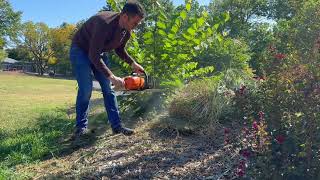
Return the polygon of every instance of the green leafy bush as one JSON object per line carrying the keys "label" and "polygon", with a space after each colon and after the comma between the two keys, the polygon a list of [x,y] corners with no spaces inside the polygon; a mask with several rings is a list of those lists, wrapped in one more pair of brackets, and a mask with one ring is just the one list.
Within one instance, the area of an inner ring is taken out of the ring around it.
{"label": "green leafy bush", "polygon": [[[207,11],[203,11],[196,13],[191,12],[192,0],[186,2],[185,8],[175,9],[174,14],[167,15],[164,9],[160,7],[155,9],[148,20],[143,30],[145,32],[136,32],[143,35],[138,37],[132,32],[132,38],[128,47],[128,51],[137,61],[143,65],[147,72],[148,72],[160,81],[160,86],[169,88],[182,86],[186,80],[192,79],[196,77],[203,77],[213,72],[214,68],[212,65],[200,66],[197,60],[198,55],[208,50],[212,43],[223,41],[223,35],[218,31],[218,27],[227,22],[230,18],[229,13],[223,13],[214,24],[209,24],[210,17]],[[118,2],[113,0],[108,0],[109,4],[113,6],[116,10]],[[138,42],[144,42],[141,44]]]}

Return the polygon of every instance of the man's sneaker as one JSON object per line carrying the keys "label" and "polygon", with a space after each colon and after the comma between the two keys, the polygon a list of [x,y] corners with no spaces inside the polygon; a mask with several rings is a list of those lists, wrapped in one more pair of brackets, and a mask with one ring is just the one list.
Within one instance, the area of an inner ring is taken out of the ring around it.
{"label": "man's sneaker", "polygon": [[86,128],[82,128],[84,129],[76,129],[74,133],[71,138],[71,140],[79,140],[80,138],[89,137],[90,135],[90,131]]}
{"label": "man's sneaker", "polygon": [[113,134],[120,134],[121,133],[127,136],[130,136],[134,134],[134,130],[128,128],[122,127],[120,127],[112,130],[113,132]]}

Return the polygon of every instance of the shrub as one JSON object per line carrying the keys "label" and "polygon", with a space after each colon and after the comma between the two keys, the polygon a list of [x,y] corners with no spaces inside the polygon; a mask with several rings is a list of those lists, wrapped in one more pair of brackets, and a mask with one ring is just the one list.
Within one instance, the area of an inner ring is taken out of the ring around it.
{"label": "shrub", "polygon": [[209,130],[211,131],[218,127],[221,122],[222,118],[228,114],[231,110],[232,104],[232,98],[235,94],[235,89],[248,80],[250,76],[242,71],[233,69],[230,69],[218,75],[210,78],[195,81],[191,82],[187,85],[178,91],[171,99],[169,105],[169,115],[172,117],[182,119],[185,121],[186,126],[192,129],[198,129]]}
{"label": "shrub", "polygon": [[319,176],[318,170],[320,166],[318,151],[320,147],[319,119],[320,113],[319,105],[320,97],[319,73],[314,68],[319,66],[317,59],[310,59],[308,64],[302,63],[305,61],[294,57],[294,56],[276,53],[272,55],[266,70],[268,76],[258,89],[248,90],[248,94],[235,96],[235,106],[242,115],[249,114],[258,110],[265,112],[268,133],[272,135],[272,142],[269,147],[271,153],[262,153],[261,155],[265,157],[263,161],[256,158],[254,166],[251,167],[251,175],[257,178],[262,178],[266,176],[274,178],[294,179],[305,178],[314,178]]}

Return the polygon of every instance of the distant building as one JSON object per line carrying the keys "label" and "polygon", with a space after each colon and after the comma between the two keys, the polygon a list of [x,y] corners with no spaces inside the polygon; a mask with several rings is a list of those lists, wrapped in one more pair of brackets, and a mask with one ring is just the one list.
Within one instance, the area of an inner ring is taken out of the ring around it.
{"label": "distant building", "polygon": [[1,63],[1,69],[4,71],[13,71],[22,70],[22,68],[19,62],[19,61],[16,60],[11,58],[5,58]]}
{"label": "distant building", "polygon": [[30,72],[34,72],[34,70],[33,63],[30,62],[20,61],[10,58],[5,58],[1,63],[0,65],[0,69],[4,71],[17,71]]}

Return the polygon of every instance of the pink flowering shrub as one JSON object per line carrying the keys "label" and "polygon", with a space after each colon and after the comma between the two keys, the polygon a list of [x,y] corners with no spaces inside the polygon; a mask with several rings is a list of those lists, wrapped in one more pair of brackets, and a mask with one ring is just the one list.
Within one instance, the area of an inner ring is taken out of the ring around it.
{"label": "pink flowering shrub", "polygon": [[[320,175],[319,171],[320,167],[320,107],[320,82],[319,63],[316,59],[310,60],[308,64],[303,63],[292,55],[287,55],[277,51],[275,47],[269,47],[270,51],[270,63],[265,65],[265,72],[264,79],[261,81],[260,77],[254,77],[257,81],[257,88],[253,89],[246,88],[245,84],[239,88],[234,99],[235,103],[235,112],[237,117],[243,117],[249,115],[256,114],[254,116],[245,120],[246,124],[242,135],[246,142],[251,142],[242,148],[241,155],[243,159],[239,160],[239,166],[236,171],[238,175],[252,177],[256,179],[267,177],[274,179],[319,179]],[[262,128],[266,132],[265,137],[258,133]],[[258,136],[259,142],[256,141]],[[264,140],[260,141],[263,136]],[[256,148],[263,147],[263,149]]]}

